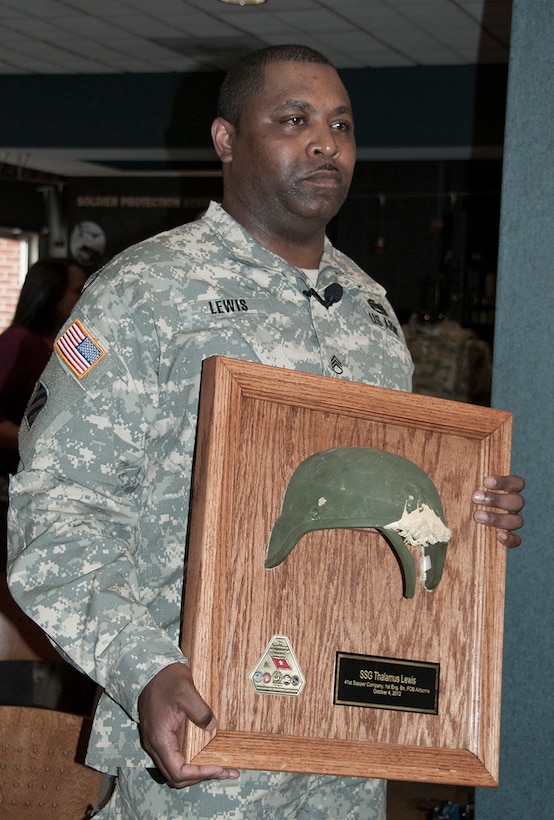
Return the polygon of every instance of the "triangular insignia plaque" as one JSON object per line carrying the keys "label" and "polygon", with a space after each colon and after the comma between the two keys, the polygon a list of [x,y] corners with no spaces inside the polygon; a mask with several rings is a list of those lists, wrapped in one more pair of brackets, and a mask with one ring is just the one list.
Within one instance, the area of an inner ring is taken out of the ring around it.
{"label": "triangular insignia plaque", "polygon": [[274,635],[268,644],[250,677],[251,682],[256,693],[261,694],[272,694],[288,696],[298,696],[304,687],[305,680],[288,638],[282,635]]}

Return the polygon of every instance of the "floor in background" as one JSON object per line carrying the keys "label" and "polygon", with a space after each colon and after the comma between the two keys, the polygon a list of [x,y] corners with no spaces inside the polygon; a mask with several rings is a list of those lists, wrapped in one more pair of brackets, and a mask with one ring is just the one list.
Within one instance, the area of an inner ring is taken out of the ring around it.
{"label": "floor in background", "polygon": [[405,782],[401,781],[388,781],[387,820],[425,820],[433,815],[423,809],[418,809],[418,805],[431,807],[434,802],[441,803],[448,802],[464,804],[473,801],[474,790],[466,787],[451,785]]}

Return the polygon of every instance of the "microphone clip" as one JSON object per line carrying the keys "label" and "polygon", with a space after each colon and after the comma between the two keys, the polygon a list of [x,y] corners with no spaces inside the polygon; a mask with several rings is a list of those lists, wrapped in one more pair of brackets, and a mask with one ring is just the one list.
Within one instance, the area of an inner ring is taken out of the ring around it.
{"label": "microphone clip", "polygon": [[327,286],[324,291],[323,298],[313,287],[308,290],[301,291],[308,299],[314,296],[319,303],[327,309],[332,305],[337,303],[341,300],[343,293],[343,289],[341,285],[335,282]]}

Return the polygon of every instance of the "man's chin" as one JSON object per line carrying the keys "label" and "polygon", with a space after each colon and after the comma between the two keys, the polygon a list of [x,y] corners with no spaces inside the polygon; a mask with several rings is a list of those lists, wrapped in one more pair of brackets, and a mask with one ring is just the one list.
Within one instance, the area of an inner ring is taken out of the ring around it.
{"label": "man's chin", "polygon": [[327,222],[335,216],[342,206],[346,198],[346,194],[342,193],[340,194],[335,190],[322,189],[308,197],[303,197],[299,208],[306,217],[318,218]]}

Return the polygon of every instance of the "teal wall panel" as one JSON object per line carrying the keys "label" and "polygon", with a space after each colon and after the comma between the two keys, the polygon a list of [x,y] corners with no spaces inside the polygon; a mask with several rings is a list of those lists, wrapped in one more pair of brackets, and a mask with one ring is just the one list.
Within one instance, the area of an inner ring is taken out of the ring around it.
{"label": "teal wall panel", "polygon": [[500,789],[477,791],[476,820],[550,820],[554,813],[553,702],[553,620],[554,547],[550,529],[554,505],[554,76],[554,5],[551,0],[515,0],[511,49],[502,200],[493,393],[493,404],[514,411],[513,469],[527,478],[523,548],[508,555],[501,747]]}

